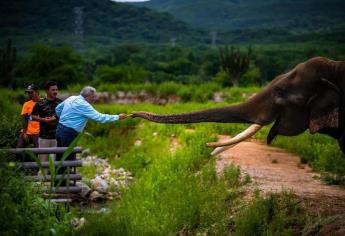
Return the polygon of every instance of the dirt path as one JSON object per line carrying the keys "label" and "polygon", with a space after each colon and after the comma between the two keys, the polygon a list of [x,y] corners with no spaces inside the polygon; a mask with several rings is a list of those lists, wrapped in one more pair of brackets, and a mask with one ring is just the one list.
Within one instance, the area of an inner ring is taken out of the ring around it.
{"label": "dirt path", "polygon": [[[317,178],[319,175],[311,170],[310,166],[301,164],[298,156],[288,153],[284,150],[277,148],[270,147],[258,142],[242,142],[236,146],[218,155],[216,165],[217,171],[220,172],[226,166],[232,163],[239,166],[242,173],[249,174],[252,180],[251,190],[257,188],[261,190],[265,193],[272,192],[279,192],[283,190],[292,190],[298,198],[302,200],[301,202],[315,213],[328,215],[341,214],[345,214],[345,188],[338,186],[324,184]],[[219,136],[221,141],[230,137],[225,136]]]}

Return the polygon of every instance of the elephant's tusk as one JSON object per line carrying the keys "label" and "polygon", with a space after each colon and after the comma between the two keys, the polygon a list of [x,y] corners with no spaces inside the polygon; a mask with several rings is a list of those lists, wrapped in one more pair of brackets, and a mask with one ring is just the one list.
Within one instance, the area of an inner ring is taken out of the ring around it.
{"label": "elephant's tusk", "polygon": [[213,156],[217,155],[231,148],[237,144],[233,144],[233,145],[222,147],[218,147],[214,149],[211,153],[212,157]]}
{"label": "elephant's tusk", "polygon": [[207,146],[210,147],[219,147],[228,146],[234,144],[236,144],[252,136],[260,130],[263,126],[258,124],[252,124],[252,125],[242,132],[238,134],[234,137],[227,141],[223,142],[213,142],[207,143]]}

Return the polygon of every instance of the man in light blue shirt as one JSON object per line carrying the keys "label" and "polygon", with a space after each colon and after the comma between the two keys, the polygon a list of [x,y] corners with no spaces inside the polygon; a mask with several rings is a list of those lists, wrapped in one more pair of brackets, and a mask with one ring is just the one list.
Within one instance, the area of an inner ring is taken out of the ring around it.
{"label": "man in light blue shirt", "polygon": [[[95,102],[97,98],[96,89],[92,87],[88,86],[82,89],[79,96],[72,96],[68,98],[57,106],[55,110],[59,121],[56,131],[56,138],[58,147],[68,147],[78,135],[78,134],[82,132],[85,127],[88,120],[90,119],[102,123],[115,122],[127,118],[127,114],[112,115],[104,114],[100,113],[93,108],[91,104]],[[75,156],[71,155],[65,159],[69,160],[75,159]],[[57,155],[57,161],[61,160],[62,155]]]}
{"label": "man in light blue shirt", "polygon": [[78,133],[82,132],[85,127],[87,122],[89,119],[94,120],[101,123],[114,122],[126,118],[126,114],[114,115],[102,114],[95,110],[91,105],[95,101],[97,97],[95,88],[89,87],[85,87],[81,92],[79,96],[72,96],[68,98],[63,102],[59,104],[56,108],[56,114],[59,118],[59,124],[73,129]]}

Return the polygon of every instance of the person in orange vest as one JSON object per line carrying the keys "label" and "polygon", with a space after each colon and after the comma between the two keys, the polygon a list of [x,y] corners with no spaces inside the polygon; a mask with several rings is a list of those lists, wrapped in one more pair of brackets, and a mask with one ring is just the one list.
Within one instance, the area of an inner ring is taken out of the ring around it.
{"label": "person in orange vest", "polygon": [[26,147],[30,145],[33,145],[33,147],[38,147],[38,141],[40,129],[40,125],[38,121],[36,121],[32,120],[32,116],[31,114],[33,110],[34,107],[39,100],[40,99],[39,94],[39,87],[31,83],[24,92],[28,94],[29,101],[25,102],[23,105],[21,113],[22,119],[22,128],[17,143],[17,148],[22,148]]}

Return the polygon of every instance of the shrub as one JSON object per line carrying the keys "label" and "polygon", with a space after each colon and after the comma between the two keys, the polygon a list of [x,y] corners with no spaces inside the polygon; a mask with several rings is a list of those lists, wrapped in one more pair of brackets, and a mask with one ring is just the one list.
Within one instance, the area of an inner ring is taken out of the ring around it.
{"label": "shrub", "polygon": [[[62,207],[58,207],[56,204],[50,203],[40,197],[34,192],[33,192],[31,184],[27,183],[21,175],[17,173],[13,167],[9,167],[3,162],[0,167],[0,176],[1,180],[0,187],[0,235],[65,235],[71,232],[71,229],[69,225],[72,215],[66,211],[66,209]],[[0,158],[3,160],[3,156]]]}
{"label": "shrub", "polygon": [[191,91],[192,93],[191,89],[192,91],[191,87],[187,86],[182,86],[177,92],[177,94],[181,99],[182,102],[186,102],[190,101],[192,96]]}
{"label": "shrub", "polygon": [[113,67],[112,67],[105,65],[100,65],[96,70],[95,75],[97,79],[98,82],[105,83],[138,83],[143,82],[148,76],[149,78],[149,73],[141,67],[136,65],[121,65]]}
{"label": "shrub", "polygon": [[159,95],[163,96],[176,95],[181,85],[178,84],[174,82],[164,82],[158,87],[159,91]]}
{"label": "shrub", "polygon": [[0,108],[1,112],[0,117],[0,147],[11,147],[15,146],[16,141],[16,137],[18,137],[20,126],[20,109],[19,105],[12,102],[14,98],[15,99],[13,94],[6,90],[0,90],[0,93],[3,95],[3,99],[0,99]]}
{"label": "shrub", "polygon": [[81,82],[85,82],[84,77],[84,73],[82,67],[83,60],[72,48],[64,47],[55,48],[44,45],[36,45],[31,48],[30,52],[21,60],[16,69],[16,76],[21,79],[16,80],[18,85],[24,85],[32,83],[38,84],[42,88],[47,80],[57,80],[60,88],[67,86],[65,85]]}
{"label": "shrub", "polygon": [[236,235],[246,235],[250,236],[261,235],[297,235],[303,227],[306,218],[300,207],[294,202],[296,201],[290,193],[274,194],[271,193],[268,197],[264,197],[256,195],[252,203],[239,214],[235,220],[235,229]]}
{"label": "shrub", "polygon": [[1,115],[0,118],[0,147],[15,147],[16,143],[16,140],[19,134],[20,128],[20,122],[19,115],[15,116],[16,115]]}

